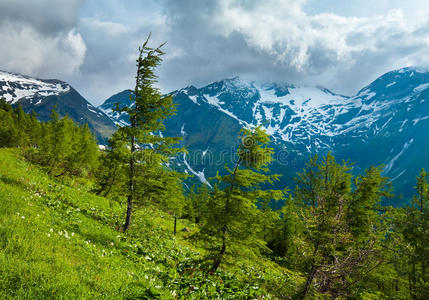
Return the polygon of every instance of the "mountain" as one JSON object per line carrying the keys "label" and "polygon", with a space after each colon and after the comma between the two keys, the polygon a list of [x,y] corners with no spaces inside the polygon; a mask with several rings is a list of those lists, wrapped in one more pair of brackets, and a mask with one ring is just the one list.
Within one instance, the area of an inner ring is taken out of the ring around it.
{"label": "mountain", "polygon": [[100,110],[92,105],[67,83],[59,80],[46,80],[38,79],[23,75],[0,71],[0,98],[4,98],[13,105],[21,105],[26,112],[35,111],[38,115],[39,119],[45,121],[50,118],[51,111],[55,106],[60,116],[68,115],[76,122],[83,124],[88,123],[90,129],[96,136],[99,142],[103,143],[115,131],[115,124]]}
{"label": "mountain", "polygon": [[[429,127],[429,71],[415,67],[400,69],[384,74],[353,96],[339,95],[325,88],[301,86],[278,82],[260,85],[242,80],[238,77],[222,80],[200,88],[190,86],[171,93],[178,106],[178,114],[166,121],[166,135],[183,135],[183,142],[188,148],[189,154],[178,161],[178,166],[195,175],[204,182],[226,163],[232,163],[234,159],[234,149],[238,143],[237,134],[242,127],[263,126],[272,137],[276,155],[276,162],[273,166],[274,171],[283,174],[281,185],[292,185],[294,174],[302,168],[309,157],[315,154],[325,154],[330,151],[340,160],[344,159],[356,162],[354,170],[358,173],[372,165],[384,165],[384,174],[391,178],[397,195],[402,194],[407,198],[412,194],[416,175],[422,167],[429,168],[429,131],[424,129]],[[120,106],[129,105],[130,91],[124,91],[111,97],[99,107],[118,124],[128,123],[124,115],[111,111],[117,102]],[[398,205],[404,201],[397,197],[385,203]]]}

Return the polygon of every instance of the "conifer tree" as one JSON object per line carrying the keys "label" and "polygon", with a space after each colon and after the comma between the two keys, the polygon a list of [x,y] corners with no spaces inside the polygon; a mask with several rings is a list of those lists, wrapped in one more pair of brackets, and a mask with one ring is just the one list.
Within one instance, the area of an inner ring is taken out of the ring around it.
{"label": "conifer tree", "polygon": [[117,199],[126,192],[127,162],[128,150],[126,142],[120,131],[116,131],[108,140],[108,144],[105,150],[101,152],[99,165],[97,170],[96,181],[97,186],[95,190],[97,194],[110,198]]}
{"label": "conifer tree", "polygon": [[210,192],[209,188],[207,184],[202,184],[197,187],[194,184],[191,188],[188,196],[189,200],[188,205],[186,208],[187,217],[191,220],[195,222],[196,224],[200,223],[201,219],[205,212],[206,206],[208,202],[210,196]]}
{"label": "conifer tree", "polygon": [[[263,241],[267,242],[272,239],[272,233],[275,228],[277,222],[279,218],[279,213],[272,208],[275,204],[275,200],[279,200],[281,196],[280,195],[277,190],[273,190],[270,192],[264,192],[261,196],[258,204],[258,208],[260,209],[261,236]],[[283,191],[287,193],[287,190]]]}
{"label": "conifer tree", "polygon": [[298,207],[296,206],[295,201],[290,193],[285,204],[280,211],[280,217],[275,224],[273,236],[272,240],[269,243],[269,247],[274,251],[274,255],[284,257],[289,267],[299,268],[303,262],[302,257],[302,253],[306,249],[301,249],[302,247],[301,236],[303,231]]}
{"label": "conifer tree", "polygon": [[387,179],[381,176],[381,168],[370,168],[366,173],[355,180],[355,189],[352,191],[352,184],[351,165],[346,162],[341,164],[337,163],[332,155],[328,154],[321,162],[316,156],[311,160],[304,171],[298,175],[297,182],[296,197],[308,206],[302,206],[303,212],[304,235],[310,251],[306,271],[307,275],[301,298],[305,298],[313,285],[313,280],[317,282],[317,292],[334,298],[346,295],[373,270],[381,265],[383,261],[380,243],[387,232],[381,221],[378,206],[382,198],[388,195]]}
{"label": "conifer tree", "polygon": [[403,227],[404,243],[405,241],[404,249],[408,254],[408,280],[411,299],[424,299],[429,293],[429,275],[427,270],[429,262],[429,181],[429,176],[423,168],[417,178],[417,196],[414,196],[411,204],[407,209],[407,214],[405,226]]}
{"label": "conifer tree", "polygon": [[5,147],[17,147],[26,148],[35,146],[38,142],[40,137],[40,130],[41,126],[34,112],[30,114],[25,113],[19,104],[15,109],[3,99],[0,102],[0,146]]}
{"label": "conifer tree", "polygon": [[172,147],[181,139],[173,137],[164,137],[159,133],[165,130],[164,120],[175,113],[175,106],[173,103],[171,95],[166,96],[162,96],[159,89],[153,86],[157,83],[157,78],[155,70],[162,60],[161,56],[165,53],[161,50],[163,44],[156,48],[152,48],[148,46],[150,36],[139,49],[139,55],[137,61],[137,65],[136,84],[133,92],[130,96],[130,106],[116,109],[125,113],[129,116],[130,125],[119,128],[119,130],[129,148],[128,159],[128,171],[127,208],[126,217],[123,230],[127,231],[130,225],[134,202],[152,197],[148,194],[152,188],[156,177],[150,177],[167,173],[157,173],[157,171],[167,163],[170,157],[176,155],[181,149]]}
{"label": "conifer tree", "polygon": [[245,253],[250,256],[254,255],[262,248],[267,248],[258,231],[260,227],[260,211],[257,207],[258,202],[269,195],[277,200],[283,195],[282,191],[262,190],[262,184],[272,184],[279,176],[269,174],[269,165],[272,161],[273,149],[268,146],[270,140],[268,135],[260,128],[253,130],[242,129],[240,137],[241,141],[237,150],[237,160],[233,169],[226,167],[226,175],[222,176],[217,174],[215,178],[216,182],[213,192],[207,203],[202,226],[199,233],[193,236],[203,242],[209,252],[212,263],[209,271],[214,274],[224,258],[225,254],[237,255]]}

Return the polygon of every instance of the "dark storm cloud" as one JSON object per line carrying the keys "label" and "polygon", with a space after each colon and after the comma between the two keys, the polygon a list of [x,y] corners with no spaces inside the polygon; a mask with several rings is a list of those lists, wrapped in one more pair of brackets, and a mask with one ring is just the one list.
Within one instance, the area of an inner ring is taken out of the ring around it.
{"label": "dark storm cloud", "polygon": [[83,0],[9,0],[2,0],[0,3],[0,22],[8,22],[24,24],[32,27],[41,34],[45,34],[52,35],[62,31],[68,31],[76,25],[80,7],[83,2]]}
{"label": "dark storm cloud", "polygon": [[56,77],[62,79],[73,73],[77,72],[84,59],[86,47],[81,35],[74,30],[78,20],[79,8],[83,1],[77,0],[0,0],[0,51],[0,69],[41,77]]}

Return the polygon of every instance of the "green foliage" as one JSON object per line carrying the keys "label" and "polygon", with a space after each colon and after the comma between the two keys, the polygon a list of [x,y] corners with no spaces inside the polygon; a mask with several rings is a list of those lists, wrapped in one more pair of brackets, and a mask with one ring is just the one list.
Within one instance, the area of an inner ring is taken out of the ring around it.
{"label": "green foliage", "polygon": [[173,146],[181,140],[176,137],[165,137],[161,134],[165,129],[164,120],[175,113],[175,107],[171,95],[163,96],[157,87],[153,87],[157,83],[156,68],[162,61],[161,56],[164,54],[161,49],[162,45],[156,48],[152,48],[148,46],[150,35],[143,45],[139,49],[139,55],[137,61],[136,85],[134,91],[130,96],[130,105],[117,110],[128,115],[131,125],[118,128],[118,132],[110,142],[108,152],[104,157],[107,162],[107,167],[100,174],[100,192],[106,192],[108,179],[106,175],[113,170],[126,175],[117,175],[116,178],[127,177],[128,184],[117,183],[127,188],[122,189],[123,195],[127,197],[127,213],[124,226],[124,231],[129,229],[134,204],[144,205],[155,199],[167,199],[173,203],[165,205],[169,208],[174,208],[175,214],[179,214],[180,200],[184,198],[178,194],[182,194],[179,174],[171,170],[166,166],[170,158],[183,150]]}
{"label": "green foliage", "polygon": [[[263,296],[267,298],[288,296],[299,279],[298,275],[276,267],[268,262],[253,262],[245,258],[237,262],[238,267],[229,271],[219,271],[213,276],[207,276],[201,266],[201,249],[193,249],[187,243],[185,233],[180,232],[174,239],[171,234],[172,218],[155,207],[148,206],[136,211],[133,225],[126,234],[121,233],[116,223],[125,216],[120,204],[90,193],[90,186],[80,184],[75,178],[66,185],[59,183],[38,167],[20,159],[15,150],[0,149],[0,299],[7,299],[95,298],[118,299],[254,299]],[[198,231],[191,223],[179,224],[179,230],[185,226]]]}
{"label": "green foliage", "polygon": [[404,253],[404,261],[407,266],[406,271],[408,279],[409,290],[410,296],[414,299],[424,299],[429,293],[429,275],[428,273],[429,257],[429,177],[425,170],[421,170],[421,172],[417,178],[417,184],[416,188],[417,194],[413,199],[411,206],[407,207],[404,213],[397,221],[397,225],[400,230],[401,236],[401,241],[399,250]]}
{"label": "green foliage", "polygon": [[275,175],[265,174],[269,171],[268,166],[272,160],[272,149],[267,146],[269,139],[268,135],[259,128],[252,130],[241,130],[241,142],[237,150],[237,161],[234,169],[230,169],[226,166],[227,175],[222,176],[218,174],[215,179],[217,181],[211,196],[208,200],[203,216],[201,230],[194,237],[197,241],[202,241],[213,263],[210,271],[214,274],[222,261],[225,254],[236,256],[246,255],[251,257],[256,255],[262,249],[267,249],[264,242],[259,233],[263,213],[257,208],[257,204],[267,198],[278,199],[283,196],[282,191],[262,190],[261,185],[267,183],[271,183],[279,177]]}
{"label": "green foliage", "polygon": [[4,99],[0,101],[0,147],[19,147],[23,149],[26,157],[31,160],[45,166],[51,175],[58,176],[68,175],[75,176],[87,176],[93,171],[97,164],[98,156],[98,146],[87,125],[79,126],[74,123],[70,118],[66,117],[59,119],[57,113],[53,110],[51,121],[43,123],[39,122],[35,113],[27,114],[23,112],[21,105],[14,109]]}
{"label": "green foliage", "polygon": [[39,144],[41,133],[41,126],[34,113],[30,114],[25,114],[21,106],[14,108],[3,99],[0,99],[0,147],[30,147]]}
{"label": "green foliage", "polygon": [[284,206],[280,211],[280,217],[274,222],[273,233],[269,240],[268,245],[270,249],[272,249],[274,257],[281,257],[283,262],[288,267],[296,269],[300,269],[302,261],[302,253],[306,250],[303,244],[303,225],[300,218],[300,211],[295,203],[295,199],[290,194]]}
{"label": "green foliage", "polygon": [[384,262],[381,244],[388,230],[382,222],[383,215],[379,211],[379,204],[384,196],[389,196],[387,188],[387,179],[381,175],[381,168],[371,168],[354,180],[354,188],[352,183],[351,165],[346,162],[338,164],[332,155],[328,155],[320,161],[317,156],[310,160],[305,170],[297,176],[296,198],[302,203],[301,210],[304,238],[307,248],[307,254],[301,264],[307,275],[307,280],[302,292],[303,297],[307,296],[311,290],[315,293],[337,297],[359,294],[359,283],[364,280],[366,275]]}
{"label": "green foliage", "polygon": [[[123,110],[130,118],[131,126],[121,128],[110,138],[108,147],[100,154],[96,143],[87,126],[77,126],[67,117],[60,119],[54,110],[50,122],[40,123],[34,114],[25,114],[20,106],[15,108],[0,100],[0,147],[20,147],[20,150],[0,149],[0,298],[156,298],[160,299],[253,298],[307,299],[322,298],[353,299],[426,299],[429,292],[429,176],[423,169],[417,178],[416,195],[409,206],[403,208],[381,207],[382,198],[391,197],[390,181],[382,175],[382,168],[372,167],[357,176],[352,175],[352,165],[347,162],[338,163],[330,153],[321,160],[316,155],[297,176],[297,189],[287,197],[284,207],[277,211],[271,209],[276,200],[284,200],[287,190],[265,189],[279,177],[268,173],[274,150],[268,146],[269,136],[259,128],[252,130],[242,130],[234,169],[226,167],[224,175],[217,174],[212,189],[203,184],[184,195],[182,181],[187,176],[169,169],[169,159],[183,150],[174,146],[179,139],[162,136],[163,120],[175,112],[171,97],[163,97],[153,85],[157,81],[153,70],[161,62],[162,50],[149,48],[146,42],[140,50],[135,93],[130,99],[132,106]],[[142,208],[134,212],[133,226],[125,233],[120,233],[121,221],[125,216],[129,226],[133,204]],[[129,207],[125,215],[120,203],[126,199]],[[94,187],[89,179],[94,172],[96,176]],[[19,158],[17,152],[25,155],[27,162]]]}
{"label": "green foliage", "polygon": [[28,156],[30,159],[46,167],[50,175],[57,176],[62,176],[66,175],[73,176],[87,176],[96,168],[98,161],[98,146],[95,139],[91,133],[87,125],[78,126],[67,116],[59,120],[57,112],[53,111],[50,121],[42,123],[42,134],[38,148],[29,150]]}
{"label": "green foliage", "polygon": [[127,170],[127,158],[129,150],[124,137],[120,131],[116,131],[108,141],[108,145],[105,150],[101,152],[99,159],[99,163],[96,175],[96,186],[95,190],[98,195],[104,196],[116,200],[120,200],[122,195],[126,194]]}
{"label": "green foliage", "polygon": [[194,184],[191,188],[188,195],[188,200],[185,204],[185,210],[186,208],[185,217],[191,220],[198,224],[201,220],[204,214],[207,207],[208,202],[211,195],[208,185],[202,184],[197,187]]}

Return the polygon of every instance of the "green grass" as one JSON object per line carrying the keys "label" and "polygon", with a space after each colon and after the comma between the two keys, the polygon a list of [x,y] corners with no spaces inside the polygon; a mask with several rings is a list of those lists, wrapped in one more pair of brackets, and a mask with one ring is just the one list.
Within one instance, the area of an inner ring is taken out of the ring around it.
{"label": "green grass", "polygon": [[[16,149],[0,149],[0,299],[98,298],[115,299],[140,299],[223,298],[283,298],[289,295],[302,279],[266,260],[256,261],[239,260],[213,276],[206,275],[201,267],[201,250],[188,243],[185,232],[179,232],[175,238],[172,233],[173,221],[169,215],[151,207],[141,208],[135,212],[131,229],[127,234],[121,233],[119,226],[124,218],[125,207],[89,192],[90,186],[75,179],[68,179],[61,182],[50,178],[39,168],[23,160]],[[199,229],[181,219],[178,230],[186,226],[193,231]]]}

